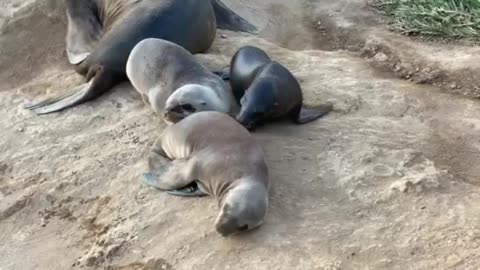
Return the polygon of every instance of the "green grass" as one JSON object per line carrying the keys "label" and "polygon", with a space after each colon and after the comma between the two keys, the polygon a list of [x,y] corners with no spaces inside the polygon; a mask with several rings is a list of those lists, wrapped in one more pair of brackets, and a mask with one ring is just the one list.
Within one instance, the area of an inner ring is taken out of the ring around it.
{"label": "green grass", "polygon": [[394,29],[406,34],[412,34],[430,36],[453,39],[469,39],[480,40],[480,0],[376,0],[374,6],[388,17]]}

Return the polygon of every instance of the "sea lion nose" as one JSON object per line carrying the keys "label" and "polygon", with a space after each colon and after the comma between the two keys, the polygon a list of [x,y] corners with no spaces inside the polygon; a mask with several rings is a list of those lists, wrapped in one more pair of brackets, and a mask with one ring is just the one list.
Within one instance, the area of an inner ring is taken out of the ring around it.
{"label": "sea lion nose", "polygon": [[217,226],[216,229],[219,234],[223,237],[227,237],[233,234],[235,231],[234,229],[227,226]]}
{"label": "sea lion nose", "polygon": [[174,107],[172,106],[168,106],[164,108],[164,113],[168,113],[171,112]]}
{"label": "sea lion nose", "polygon": [[170,106],[168,107],[166,107],[163,112],[163,115],[164,117],[169,115],[174,111],[174,107]]}
{"label": "sea lion nose", "polygon": [[249,121],[242,119],[238,117],[236,119],[238,123],[239,123],[244,126],[247,130],[252,130],[254,127],[254,123],[253,121]]}

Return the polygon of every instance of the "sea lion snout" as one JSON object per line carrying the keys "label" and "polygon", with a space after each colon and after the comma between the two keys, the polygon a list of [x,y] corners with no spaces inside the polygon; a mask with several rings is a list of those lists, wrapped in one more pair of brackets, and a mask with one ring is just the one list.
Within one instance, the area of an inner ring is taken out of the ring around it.
{"label": "sea lion snout", "polygon": [[257,182],[244,182],[229,191],[224,197],[220,212],[216,220],[215,225],[216,230],[224,237],[239,233],[256,229],[263,223],[268,207],[268,188]]}
{"label": "sea lion snout", "polygon": [[244,111],[242,111],[235,117],[237,121],[238,122],[247,129],[249,130],[253,130],[255,128],[256,124],[258,121],[258,119],[256,119],[255,115],[249,113]]}
{"label": "sea lion snout", "polygon": [[224,237],[230,236],[236,232],[237,232],[237,223],[235,218],[231,217],[227,217],[223,216],[215,225],[215,227],[218,233]]}
{"label": "sea lion snout", "polygon": [[165,108],[163,115],[164,118],[168,121],[175,123],[183,119],[189,115],[195,112],[196,112],[196,108],[190,104],[183,104],[181,105],[177,105]]}

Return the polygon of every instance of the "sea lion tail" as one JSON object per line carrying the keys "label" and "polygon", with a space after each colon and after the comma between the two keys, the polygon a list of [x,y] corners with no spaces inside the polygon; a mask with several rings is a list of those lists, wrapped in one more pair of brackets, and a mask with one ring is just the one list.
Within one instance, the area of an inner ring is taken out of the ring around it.
{"label": "sea lion tail", "polygon": [[219,0],[211,0],[212,5],[215,13],[217,28],[222,29],[240,32],[245,32],[253,34],[258,34],[258,29],[252,24],[237,14],[229,8],[222,2]]}

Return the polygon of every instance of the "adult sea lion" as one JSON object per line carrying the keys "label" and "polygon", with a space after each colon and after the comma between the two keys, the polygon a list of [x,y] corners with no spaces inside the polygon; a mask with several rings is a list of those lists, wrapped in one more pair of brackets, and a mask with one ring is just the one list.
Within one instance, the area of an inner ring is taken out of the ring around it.
{"label": "adult sea lion", "polygon": [[216,35],[216,28],[257,33],[256,28],[235,13],[218,0],[70,0],[66,0],[66,8],[68,23],[66,39],[68,61],[75,66],[76,71],[86,77],[86,82],[63,95],[51,98],[25,107],[37,114],[44,114],[59,111],[96,98],[113,87],[126,79],[125,68],[128,56],[135,45],[142,40],[148,38],[159,38],[171,41],[183,47],[192,53],[205,52],[211,45]]}
{"label": "adult sea lion", "polygon": [[267,211],[268,205],[269,178],[263,150],[250,133],[232,117],[220,112],[208,111],[193,114],[173,125],[168,126],[157,140],[151,150],[149,158],[149,172],[144,175],[144,182],[150,185],[174,195],[185,196],[197,196],[210,195],[217,197],[220,211],[215,223],[216,230],[223,236],[227,236],[237,232],[254,229],[262,224]]}
{"label": "adult sea lion", "polygon": [[199,63],[191,53],[179,45],[162,39],[149,38],[141,41],[134,47],[127,61],[126,70],[127,76],[134,87],[155,112],[163,116],[164,121],[168,124],[177,122],[191,114],[202,111],[217,111],[229,114],[233,113],[232,109],[237,107],[232,92],[226,83],[218,76]]}
{"label": "adult sea lion", "polygon": [[316,108],[306,108],[303,104],[303,96],[300,84],[290,71],[278,62],[272,61],[268,55],[261,49],[253,46],[244,46],[238,50],[232,58],[230,66],[230,83],[233,92],[237,100],[241,105],[241,109],[236,118],[239,122],[249,129],[253,129],[262,121],[282,118],[286,116],[290,117],[295,123],[302,124],[310,122],[327,114],[333,109],[333,105],[329,103],[320,105]]}

